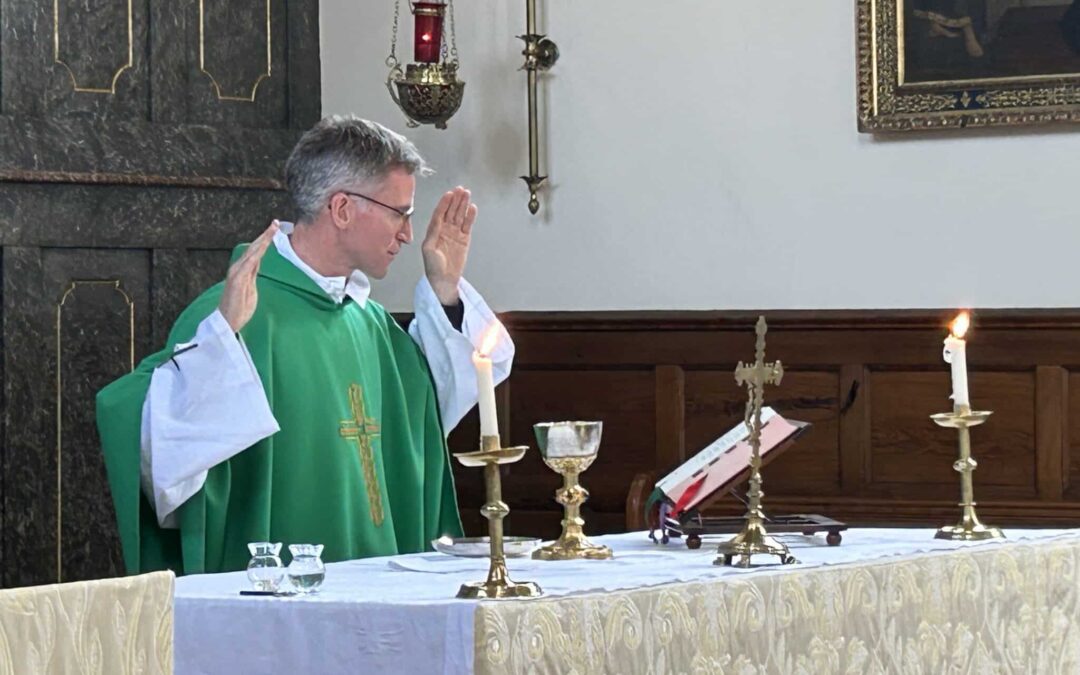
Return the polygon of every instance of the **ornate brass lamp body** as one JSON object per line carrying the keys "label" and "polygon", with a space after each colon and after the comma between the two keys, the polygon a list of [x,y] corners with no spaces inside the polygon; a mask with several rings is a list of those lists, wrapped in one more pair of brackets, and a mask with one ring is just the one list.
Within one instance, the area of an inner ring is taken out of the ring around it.
{"label": "ornate brass lamp body", "polygon": [[[414,19],[414,63],[407,64],[403,70],[396,56],[396,50],[401,0],[396,0],[391,51],[386,63],[390,69],[386,84],[391,97],[406,116],[408,127],[416,127],[422,124],[431,124],[440,129],[445,129],[447,121],[457,112],[462,102],[465,83],[457,79],[458,63],[454,25],[453,0],[430,2],[418,1],[410,4]],[[444,38],[444,20],[449,17],[449,48]]]}
{"label": "ornate brass lamp body", "polygon": [[520,177],[526,182],[530,192],[528,207],[532,214],[536,214],[539,209],[538,191],[548,177],[539,174],[539,150],[537,110],[537,73],[551,68],[558,59],[559,53],[556,45],[544,36],[536,33],[536,0],[526,0],[527,20],[527,33],[518,37],[526,43],[523,52],[525,62],[523,67],[527,72],[528,114],[529,136],[529,175]]}

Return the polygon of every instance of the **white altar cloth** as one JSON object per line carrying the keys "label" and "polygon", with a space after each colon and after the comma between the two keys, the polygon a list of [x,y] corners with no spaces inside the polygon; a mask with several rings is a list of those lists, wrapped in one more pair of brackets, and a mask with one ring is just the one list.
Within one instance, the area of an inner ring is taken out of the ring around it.
{"label": "white altar cloth", "polygon": [[[285,598],[241,596],[237,592],[250,586],[243,572],[182,577],[176,581],[175,616],[176,673],[413,673],[453,675],[473,672],[475,614],[479,602],[454,599],[460,584],[485,578],[488,560],[455,558],[434,552],[328,564],[325,583],[316,595]],[[538,582],[548,597],[615,591],[682,582],[720,580],[737,575],[793,574],[818,567],[855,564],[898,556],[938,555],[959,548],[1006,546],[1021,541],[1080,538],[1080,530],[1007,530],[1005,542],[966,543],[935,540],[931,529],[854,529],[845,531],[841,547],[826,546],[823,536],[779,535],[799,561],[798,565],[771,565],[745,569],[713,566],[716,537],[706,538],[701,550],[691,551],[678,539],[665,546],[654,544],[641,532],[593,538],[613,548],[615,560],[554,562],[508,559],[511,579]]]}

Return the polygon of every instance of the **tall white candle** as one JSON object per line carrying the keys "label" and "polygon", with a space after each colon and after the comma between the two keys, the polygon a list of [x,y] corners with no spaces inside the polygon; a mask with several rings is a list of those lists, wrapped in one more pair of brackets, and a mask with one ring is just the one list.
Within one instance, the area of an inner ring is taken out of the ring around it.
{"label": "tall white candle", "polygon": [[494,324],[487,332],[479,350],[473,353],[473,361],[477,376],[478,398],[480,418],[481,436],[498,436],[499,432],[492,369],[492,362],[490,355],[498,336],[498,324]]}
{"label": "tall white candle", "polygon": [[950,335],[945,339],[943,352],[944,360],[951,365],[952,397],[955,407],[970,407],[966,360],[966,342],[964,337],[970,325],[970,316],[964,311],[952,322]]}

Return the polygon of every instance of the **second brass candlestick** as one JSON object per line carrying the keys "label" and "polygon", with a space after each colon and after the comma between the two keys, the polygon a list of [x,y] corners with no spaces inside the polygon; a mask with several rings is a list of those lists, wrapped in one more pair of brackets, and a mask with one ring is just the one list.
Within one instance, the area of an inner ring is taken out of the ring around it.
{"label": "second brass candlestick", "polygon": [[934,538],[946,540],[976,541],[1006,538],[999,528],[982,524],[977,516],[973,494],[973,473],[978,463],[971,457],[969,428],[983,424],[992,413],[988,411],[973,411],[968,407],[956,407],[952,413],[932,414],[931,419],[940,426],[957,429],[959,441],[959,458],[952,466],[961,476],[961,518],[958,524],[940,528]]}
{"label": "second brass candlestick", "polygon": [[524,446],[501,448],[499,436],[482,436],[480,451],[454,455],[466,467],[483,467],[485,472],[486,502],[480,511],[489,522],[490,562],[488,578],[484,581],[463,584],[457,594],[457,598],[470,599],[529,598],[543,595],[541,588],[533,582],[514,582],[509,577],[506,566],[503,539],[503,520],[509,512],[509,507],[501,500],[501,481],[499,465],[517,462],[523,457],[528,448]]}

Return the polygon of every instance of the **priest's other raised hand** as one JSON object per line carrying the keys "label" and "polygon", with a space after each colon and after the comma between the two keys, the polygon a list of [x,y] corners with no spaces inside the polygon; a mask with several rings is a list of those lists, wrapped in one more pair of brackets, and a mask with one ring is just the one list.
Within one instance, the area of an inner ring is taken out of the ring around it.
{"label": "priest's other raised hand", "polygon": [[455,306],[459,301],[459,282],[463,274],[470,244],[472,227],[477,217],[477,207],[472,201],[469,189],[460,186],[445,193],[435,208],[422,245],[425,273],[440,303],[445,306]]}
{"label": "priest's other raised hand", "polygon": [[229,325],[234,333],[238,333],[254,314],[257,304],[256,280],[262,259],[279,228],[278,220],[274,220],[270,225],[248,248],[245,252],[228,270],[218,309]]}

